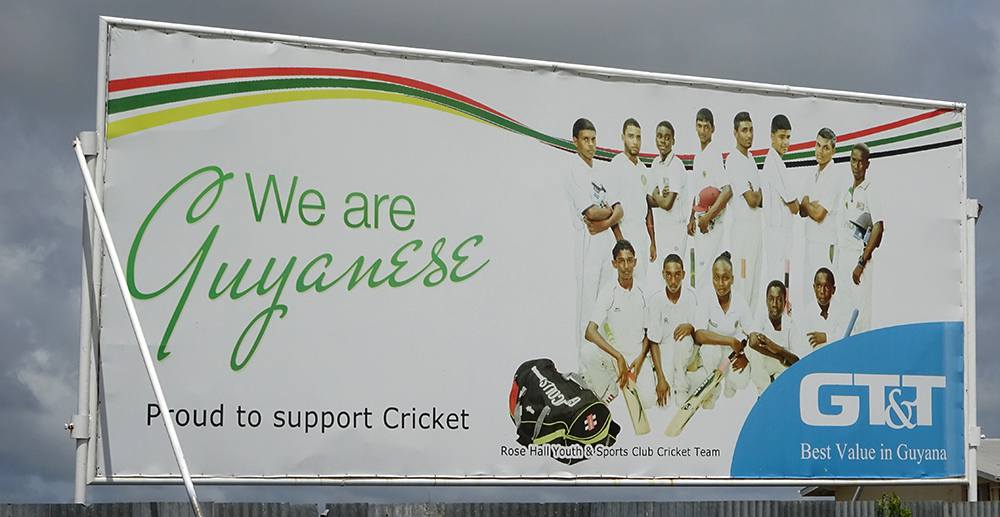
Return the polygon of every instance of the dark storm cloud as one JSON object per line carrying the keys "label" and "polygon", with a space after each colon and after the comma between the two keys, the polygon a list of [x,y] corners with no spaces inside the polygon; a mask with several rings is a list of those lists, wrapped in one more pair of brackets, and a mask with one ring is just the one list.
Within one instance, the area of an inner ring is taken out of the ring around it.
{"label": "dark storm cloud", "polygon": [[[100,14],[441,49],[777,83],[969,102],[969,192],[987,205],[978,239],[980,421],[986,430],[1000,434],[1000,399],[983,395],[1000,391],[1000,358],[990,351],[1000,335],[1000,319],[990,317],[1000,303],[1000,233],[995,230],[1000,210],[1000,158],[991,139],[1000,132],[1000,17],[992,4],[829,2],[815,4],[765,1],[737,9],[731,3],[667,2],[469,2],[453,0],[429,2],[39,2],[0,2],[0,131],[4,152],[0,168],[0,366],[0,501],[67,500],[71,495],[73,445],[60,427],[75,410],[82,189],[68,143],[77,131],[94,128],[97,49],[97,18]],[[468,500],[476,497],[498,500],[547,500],[553,493],[542,489],[393,489],[345,488],[334,491],[206,488],[204,499],[290,499]],[[587,491],[587,499],[711,497],[712,491]],[[95,499],[155,499],[184,496],[181,490],[95,489]],[[768,498],[795,495],[788,489],[766,492]],[[578,489],[561,493],[568,499],[584,497]]]}

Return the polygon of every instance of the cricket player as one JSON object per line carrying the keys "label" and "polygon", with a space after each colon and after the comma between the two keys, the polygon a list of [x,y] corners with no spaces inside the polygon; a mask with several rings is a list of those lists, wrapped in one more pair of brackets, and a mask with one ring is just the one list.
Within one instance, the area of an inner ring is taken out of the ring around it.
{"label": "cricket player", "polygon": [[791,123],[785,115],[779,114],[772,118],[770,135],[771,145],[762,170],[763,212],[762,252],[763,256],[762,266],[759,272],[760,282],[768,282],[774,279],[784,279],[790,268],[791,243],[789,237],[792,230],[792,222],[799,212],[798,196],[794,192],[792,182],[784,163],[783,158],[789,147],[791,135]]}
{"label": "cricket player", "polygon": [[[696,131],[700,144],[700,149],[695,155],[693,169],[689,177],[688,186],[691,210],[687,230],[690,237],[694,258],[693,272],[694,276],[693,285],[698,291],[711,285],[713,259],[725,248],[725,210],[733,195],[729,180],[726,175],[721,153],[713,143],[714,125],[714,116],[708,108],[701,108],[696,115]],[[700,197],[709,192],[716,198],[710,203]],[[697,211],[698,206],[705,210]]]}
{"label": "cricket player", "polygon": [[844,195],[843,209],[837,229],[838,239],[838,251],[835,261],[835,269],[843,284],[842,295],[847,304],[859,310],[859,316],[853,332],[861,332],[871,328],[871,306],[872,292],[870,271],[873,254],[880,244],[884,231],[884,222],[878,210],[879,205],[867,176],[869,166],[870,150],[864,143],[854,144],[850,161],[853,183]]}
{"label": "cricket player", "polygon": [[791,315],[784,315],[787,296],[787,289],[781,280],[773,280],[766,286],[766,317],[758,321],[757,326],[760,332],[751,332],[748,337],[746,354],[749,362],[750,376],[759,393],[763,392],[783,371],[800,359],[793,351],[799,347],[792,342],[798,335]]}
{"label": "cricket player", "polygon": [[[688,398],[690,387],[687,368],[695,349],[693,339],[697,302],[695,292],[683,284],[686,276],[682,259],[679,254],[671,253],[663,260],[662,276],[665,288],[650,293],[650,298],[647,302],[647,314],[646,318],[647,340],[654,363],[657,382],[656,386],[657,402],[661,406],[666,404],[669,399],[676,400],[682,403]],[[662,353],[667,360],[659,359]]]}
{"label": "cricket player", "polygon": [[[694,343],[700,346],[702,367],[698,372],[697,384],[701,382],[733,351],[737,354],[735,361],[727,373],[723,384],[726,397],[732,397],[736,392],[749,384],[750,378],[747,359],[743,352],[745,345],[744,337],[755,330],[753,317],[745,300],[740,296],[734,296],[732,291],[733,281],[733,270],[730,254],[725,252],[714,261],[712,268],[713,291],[700,296],[694,324],[695,328]],[[718,397],[718,389],[706,399],[702,407],[706,409],[712,409]]]}
{"label": "cricket player", "polygon": [[[688,211],[686,200],[690,199],[686,186],[688,176],[682,160],[674,154],[675,133],[673,125],[669,121],[663,120],[656,126],[656,145],[659,156],[653,160],[650,169],[656,184],[650,194],[653,218],[657,258],[673,254],[683,257],[686,250],[688,237],[687,233]],[[649,274],[651,292],[661,290],[663,286],[661,275]]]}
{"label": "cricket player", "polygon": [[623,123],[622,134],[623,152],[615,156],[611,162],[611,180],[614,189],[619,193],[625,216],[620,223],[622,238],[632,243],[638,251],[635,275],[641,284],[645,281],[647,265],[656,257],[652,212],[648,199],[653,187],[652,173],[639,159],[641,144],[641,127],[635,119],[629,118]]}
{"label": "cricket player", "polygon": [[817,166],[800,201],[799,214],[805,220],[805,268],[804,285],[808,285],[812,274],[820,267],[833,268],[837,237],[836,228],[844,197],[850,186],[850,176],[832,161],[836,148],[836,135],[830,128],[822,128],[816,136],[815,153]]}
{"label": "cricket player", "polygon": [[652,407],[655,403],[655,381],[651,363],[645,371],[640,371],[643,362],[646,306],[643,291],[635,281],[634,272],[637,261],[634,248],[627,240],[617,241],[612,250],[612,263],[617,273],[617,280],[602,285],[586,330],[586,339],[595,346],[585,347],[582,375],[587,386],[600,399],[609,404],[618,394],[620,387],[625,387],[629,371],[634,374],[643,406]]}
{"label": "cricket player", "polygon": [[815,304],[803,311],[800,317],[798,329],[799,334],[798,338],[803,340],[799,356],[804,357],[809,353],[843,337],[849,317],[839,303],[833,304],[836,291],[836,285],[835,276],[829,268],[821,267],[816,271],[812,285],[815,296]]}
{"label": "cricket player", "polygon": [[583,336],[600,284],[612,280],[612,268],[605,266],[607,251],[612,248],[620,235],[618,225],[623,216],[623,209],[618,201],[610,197],[605,185],[605,172],[598,168],[594,160],[596,149],[596,129],[589,120],[582,118],[573,123],[572,138],[577,153],[572,159],[563,182],[575,226],[574,252],[577,284],[577,342],[584,346]]}
{"label": "cricket player", "polygon": [[747,303],[752,307],[758,305],[758,273],[760,262],[763,220],[762,209],[763,193],[761,187],[761,177],[754,159],[749,150],[753,141],[753,125],[749,112],[743,111],[734,116],[734,127],[735,149],[729,153],[725,163],[726,173],[729,178],[733,193],[730,234],[731,248],[733,256],[736,291],[744,296]]}

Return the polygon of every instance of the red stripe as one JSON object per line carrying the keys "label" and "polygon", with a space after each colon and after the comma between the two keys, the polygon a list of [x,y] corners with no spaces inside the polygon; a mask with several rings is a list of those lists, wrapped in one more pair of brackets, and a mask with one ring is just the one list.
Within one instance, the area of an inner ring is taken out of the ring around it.
{"label": "red stripe", "polygon": [[[881,132],[897,128],[932,118],[953,111],[941,108],[896,121],[840,135],[837,138],[838,142],[846,141],[864,137]],[[815,140],[793,144],[789,146],[788,152],[798,151],[810,148],[815,145]],[[762,156],[767,154],[770,147],[762,149],[755,149],[750,151],[753,156]],[[683,160],[693,160],[695,154],[676,155]],[[612,152],[621,152],[611,149],[607,149]]]}
{"label": "red stripe", "polygon": [[[861,130],[856,131],[837,136],[838,142],[860,138],[881,132],[886,131],[914,123],[947,113],[951,111],[947,109],[937,109],[931,111],[896,121]],[[815,140],[790,145],[788,152],[803,150],[815,146]],[[754,155],[759,155],[766,154],[767,149],[754,151]]]}
{"label": "red stripe", "polygon": [[230,69],[197,71],[115,79],[108,82],[108,92],[116,92],[147,87],[194,82],[255,77],[290,76],[336,76],[369,79],[399,84],[428,91],[469,104],[519,124],[516,120],[486,105],[453,91],[424,82],[395,75],[347,69],[302,67],[269,67],[261,68]]}
{"label": "red stripe", "polygon": [[[116,92],[149,87],[203,81],[256,77],[281,76],[337,76],[369,79],[395,83],[432,92],[466,103],[522,125],[520,122],[486,105],[453,91],[428,83],[395,75],[347,69],[303,67],[266,67],[262,68],[224,69],[154,75],[110,80],[108,84],[108,92]],[[896,121],[840,135],[837,141],[846,141],[893,129],[938,116],[951,111],[947,109],[938,109]],[[814,140],[791,144],[787,152],[799,151],[814,146]],[[751,154],[756,157],[766,155],[771,148],[750,150]],[[598,149],[617,154],[622,150],[600,147]],[[640,153],[640,157],[655,158],[657,153]],[[676,155],[683,160],[692,160],[694,155]]]}

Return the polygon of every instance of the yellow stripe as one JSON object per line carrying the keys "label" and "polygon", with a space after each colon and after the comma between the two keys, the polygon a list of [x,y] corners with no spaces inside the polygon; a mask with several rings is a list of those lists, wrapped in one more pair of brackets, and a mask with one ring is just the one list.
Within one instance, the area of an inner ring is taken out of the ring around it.
{"label": "yellow stripe", "polygon": [[450,107],[434,103],[423,99],[411,97],[396,93],[351,89],[341,89],[333,90],[298,90],[266,93],[225,98],[172,108],[113,121],[108,124],[107,139],[111,139],[152,128],[186,120],[224,112],[271,104],[312,100],[333,99],[351,99],[385,101],[407,104],[441,111],[479,122],[487,122]]}

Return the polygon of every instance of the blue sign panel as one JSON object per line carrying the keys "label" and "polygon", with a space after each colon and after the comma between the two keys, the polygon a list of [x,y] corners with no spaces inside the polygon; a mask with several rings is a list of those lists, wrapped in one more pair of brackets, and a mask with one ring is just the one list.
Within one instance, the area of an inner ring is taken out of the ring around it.
{"label": "blue sign panel", "polygon": [[761,396],[741,429],[731,468],[731,476],[749,478],[930,478],[963,476],[965,465],[963,441],[963,326],[961,321],[904,325],[874,330],[837,342],[810,354],[778,378]]}

